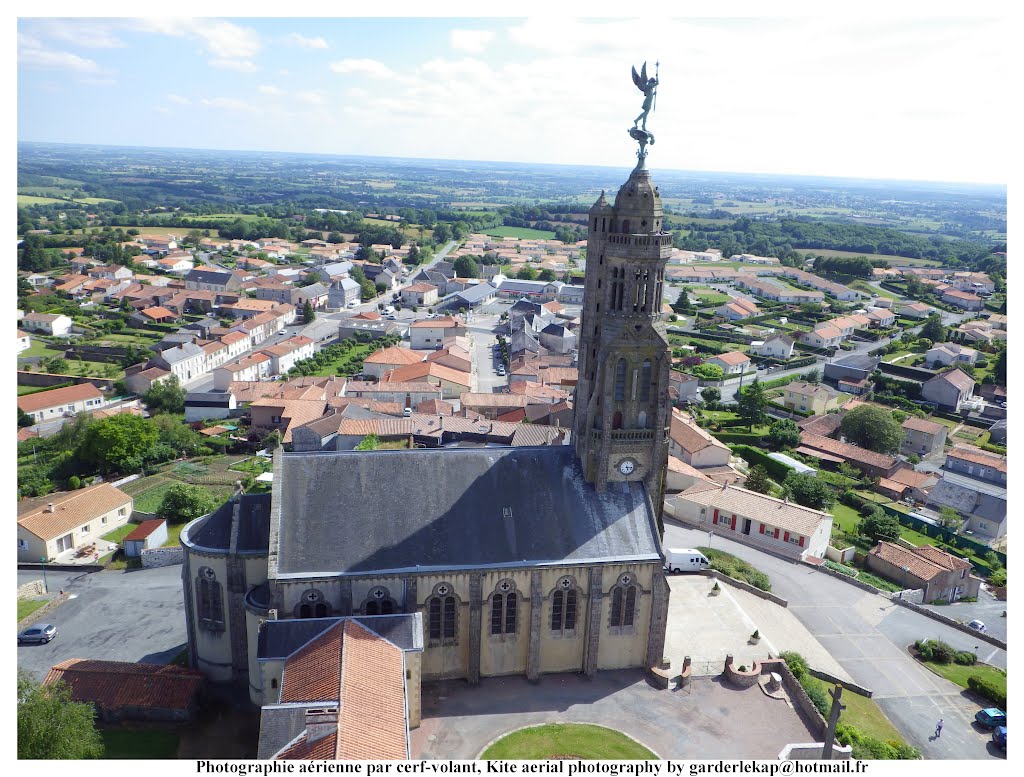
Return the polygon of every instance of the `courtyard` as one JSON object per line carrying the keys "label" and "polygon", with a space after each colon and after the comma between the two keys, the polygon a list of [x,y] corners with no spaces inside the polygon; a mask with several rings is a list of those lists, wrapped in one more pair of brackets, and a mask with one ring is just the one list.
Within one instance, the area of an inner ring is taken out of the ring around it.
{"label": "courtyard", "polygon": [[664,759],[697,758],[705,759],[736,758],[775,759],[787,743],[814,741],[815,737],[787,699],[770,699],[758,686],[739,690],[720,677],[696,677],[686,689],[658,690],[651,686],[639,670],[601,671],[593,679],[577,674],[547,674],[536,685],[519,676],[484,678],[475,689],[460,680],[423,685],[422,724],[411,732],[412,759],[476,759],[491,742],[521,727],[552,723],[589,723],[613,728],[634,739]]}

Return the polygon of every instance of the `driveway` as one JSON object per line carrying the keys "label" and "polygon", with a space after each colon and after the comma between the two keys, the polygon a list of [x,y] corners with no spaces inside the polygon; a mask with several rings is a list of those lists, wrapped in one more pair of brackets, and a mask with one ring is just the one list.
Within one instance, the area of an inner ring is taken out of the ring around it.
{"label": "driveway", "polygon": [[578,674],[549,674],[533,685],[523,677],[484,678],[476,689],[461,682],[424,685],[421,726],[410,733],[413,759],[473,759],[493,740],[521,727],[547,723],[573,722],[603,725],[633,737],[664,759],[696,758],[709,759],[774,759],[787,743],[815,741],[808,728],[786,700],[768,698],[759,688],[737,689],[718,678],[695,678],[686,690],[656,690],[647,683],[639,671],[600,671],[592,680]]}
{"label": "driveway", "polygon": [[[976,650],[981,660],[1004,669],[1007,663],[1006,653],[966,634],[837,579],[717,535],[711,540],[711,546],[743,558],[770,576],[772,592],[788,600],[790,611],[856,682],[872,690],[879,705],[910,744],[921,749],[926,758],[955,758],[978,759],[994,757],[986,745],[985,735],[973,726],[973,714],[981,707],[964,696],[961,689],[918,664],[907,652],[907,647],[922,638],[940,638],[960,650]],[[666,522],[665,544],[675,547],[694,547],[708,544],[708,533]],[[941,740],[928,740],[939,717],[946,721]],[[786,650],[785,644],[775,644],[778,649]]]}
{"label": "driveway", "polygon": [[[62,588],[75,596],[50,613],[45,619],[58,627],[58,637],[47,645],[23,645],[17,647],[17,665],[42,680],[53,665],[71,658],[79,658],[166,663],[172,660],[187,642],[180,564],[156,569],[143,569],[126,572],[110,570],[88,574],[46,572],[49,589],[54,593]],[[41,571],[18,572],[18,584],[41,578]]]}
{"label": "driveway", "polygon": [[977,602],[959,602],[949,605],[923,605],[928,609],[966,624],[975,619],[982,621],[986,627],[986,633],[1005,641],[1007,640],[1007,618],[1002,616],[1007,610],[1007,602],[997,600],[992,594],[983,588],[979,592]]}

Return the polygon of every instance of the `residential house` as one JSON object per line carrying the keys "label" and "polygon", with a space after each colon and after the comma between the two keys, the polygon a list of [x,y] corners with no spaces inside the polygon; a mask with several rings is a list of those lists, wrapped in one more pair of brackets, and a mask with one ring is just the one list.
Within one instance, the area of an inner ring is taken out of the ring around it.
{"label": "residential house", "polygon": [[903,463],[889,455],[868,450],[857,445],[802,431],[800,438],[801,443],[796,452],[815,457],[821,461],[836,464],[845,462],[871,476],[888,477]]}
{"label": "residential house", "polygon": [[18,562],[39,562],[41,558],[49,561],[71,557],[74,550],[95,543],[104,535],[127,523],[133,511],[133,498],[108,482],[65,493],[55,493],[48,496],[46,504],[26,510],[18,515]]}
{"label": "residential house", "polygon": [[385,373],[398,368],[423,361],[423,354],[415,352],[409,349],[393,346],[373,352],[363,360],[363,373],[378,380]]}
{"label": "residential house", "polygon": [[87,274],[94,278],[101,278],[121,281],[131,279],[135,273],[127,268],[119,265],[101,265],[90,268]]}
{"label": "residential house", "polygon": [[535,400],[526,395],[495,393],[483,393],[467,392],[460,396],[460,405],[462,409],[472,411],[488,419],[495,420],[513,410],[524,409],[529,405],[536,403]]}
{"label": "residential house", "polygon": [[557,353],[569,353],[576,348],[577,339],[575,334],[566,325],[555,323],[551,323],[538,333],[538,339],[541,345],[551,351]]}
{"label": "residential house", "polygon": [[361,287],[359,283],[350,277],[343,277],[332,282],[328,289],[328,296],[327,307],[333,309],[344,309],[352,302],[359,302],[361,295]]}
{"label": "residential house", "polygon": [[157,261],[157,266],[166,272],[177,273],[187,273],[193,269],[195,265],[194,258],[190,253],[180,252],[182,253],[171,253]]}
{"label": "residential house", "polygon": [[402,302],[404,306],[427,306],[435,304],[438,300],[438,287],[427,283],[416,283],[402,289],[401,294]]}
{"label": "residential house", "polygon": [[951,507],[965,520],[960,531],[970,533],[974,538],[987,543],[1005,536],[1007,532],[1007,490],[1005,486],[989,481],[976,479],[947,469],[940,472],[941,477],[927,495],[927,509],[934,511],[936,520],[942,507]]}
{"label": "residential house", "polygon": [[242,282],[237,276],[226,270],[218,270],[194,268],[185,275],[185,288],[191,290],[204,290],[222,292],[237,291],[241,289]]}
{"label": "residential house", "polygon": [[472,387],[472,379],[469,373],[459,371],[432,361],[424,361],[418,363],[402,366],[382,375],[380,382],[381,388],[386,388],[386,383],[429,383],[440,387],[442,392],[441,400],[457,399],[463,394],[469,392]]}
{"label": "residential house", "polygon": [[788,336],[783,334],[776,334],[761,342],[754,341],[750,347],[749,353],[759,356],[784,360],[791,358],[794,348],[794,340]]}
{"label": "residential house", "polygon": [[354,399],[368,399],[380,402],[393,403],[405,408],[415,407],[424,402],[432,400],[442,401],[441,387],[424,381],[404,383],[394,382],[387,383],[362,381],[348,381],[345,386],[344,397]]}
{"label": "residential house", "polygon": [[880,361],[880,357],[874,357],[864,354],[856,354],[844,357],[825,364],[823,371],[825,379],[836,381],[845,380],[856,382],[868,379],[877,367]]}
{"label": "residential house", "polygon": [[927,502],[929,491],[938,481],[938,477],[935,473],[927,471],[917,471],[909,467],[903,467],[898,469],[888,477],[880,478],[875,490],[881,494],[897,501],[909,498],[922,503]]}
{"label": "residential house", "polygon": [[472,358],[470,353],[467,349],[455,344],[450,344],[441,349],[427,353],[425,361],[434,362],[458,371],[468,374],[472,374]]}
{"label": "residential house", "polygon": [[144,308],[138,311],[131,316],[131,320],[136,323],[142,325],[154,323],[172,323],[178,320],[178,315],[165,307],[159,306]]}
{"label": "residential house", "polygon": [[946,289],[941,296],[942,301],[968,311],[981,311],[984,307],[984,300],[975,294],[968,292],[951,289]]}
{"label": "residential house", "polygon": [[247,332],[236,331],[232,331],[219,337],[219,341],[227,347],[227,353],[226,355],[228,360],[234,359],[248,352],[251,348],[252,344],[250,336]]}
{"label": "residential house", "polygon": [[949,471],[957,473],[1006,486],[1007,482],[1007,457],[999,454],[987,452],[973,446],[957,445],[947,454],[944,468]]}
{"label": "residential house", "polygon": [[841,330],[827,323],[823,323],[816,326],[812,331],[804,333],[801,338],[803,342],[816,348],[824,349],[837,348],[844,337]]}
{"label": "residential house", "polygon": [[190,392],[186,395],[185,406],[185,422],[190,423],[210,419],[224,419],[232,416],[237,407],[237,401],[235,395],[229,391],[210,391],[208,392]]}
{"label": "residential house", "polygon": [[54,291],[60,293],[73,297],[78,296],[85,284],[89,279],[88,275],[73,274],[69,274],[61,277],[58,282],[54,287]]}
{"label": "residential house", "polygon": [[896,315],[889,310],[878,308],[872,308],[866,315],[871,321],[871,326],[877,328],[889,328],[896,324]]}
{"label": "residential house", "polygon": [[271,357],[264,353],[257,352],[234,360],[224,364],[213,371],[214,379],[214,388],[219,391],[226,391],[230,388],[230,384],[235,381],[260,381],[270,375]]}
{"label": "residential house", "polygon": [[705,430],[699,427],[689,415],[677,409],[673,409],[670,427],[669,453],[685,463],[697,468],[721,467],[728,466],[731,455],[730,449]]}
{"label": "residential house", "polygon": [[721,367],[725,376],[736,375],[740,375],[751,369],[751,359],[745,354],[738,351],[731,351],[725,353],[709,357],[705,362]]}
{"label": "residential house", "polygon": [[410,325],[410,348],[415,349],[428,349],[432,350],[441,348],[446,338],[466,335],[465,324],[457,317],[440,317],[439,318],[419,320]]}
{"label": "residential house", "polygon": [[25,315],[20,321],[22,328],[30,332],[37,332],[53,336],[65,336],[70,332],[73,322],[71,318],[62,314],[51,314],[31,312]]}
{"label": "residential house", "polygon": [[269,356],[271,360],[270,370],[273,375],[282,375],[291,370],[298,361],[312,357],[315,352],[315,344],[312,339],[301,335],[296,335],[272,346],[262,348],[260,352]]}
{"label": "residential house", "polygon": [[929,545],[909,549],[891,542],[881,541],[866,554],[865,563],[867,569],[907,589],[923,589],[925,602],[953,602],[965,597],[977,597],[982,580],[971,575],[972,565],[964,559],[947,553]]}
{"label": "residential house", "polygon": [[838,408],[841,397],[839,392],[823,384],[816,384],[804,382],[793,382],[783,387],[782,403],[789,409],[809,412],[815,415],[825,415],[829,409]]}
{"label": "residential house", "polygon": [[761,311],[756,305],[745,298],[739,297],[732,299],[715,310],[716,315],[720,316],[732,321],[742,320],[754,316],[760,315]]}
{"label": "residential house", "polygon": [[24,395],[17,398],[17,404],[20,410],[31,417],[35,423],[76,414],[101,408],[105,403],[105,398],[98,388],[91,383],[83,383]]}
{"label": "residential house", "polygon": [[923,459],[939,454],[943,451],[948,431],[945,425],[932,421],[911,416],[901,424],[905,435],[899,451],[906,455],[916,455]]}
{"label": "residential house", "polygon": [[154,385],[168,380],[172,375],[171,371],[158,367],[149,367],[143,363],[128,368],[125,372],[124,382],[127,389],[135,394],[141,395],[145,393]]}
{"label": "residential house", "polygon": [[926,352],[925,364],[932,369],[937,369],[951,365],[969,364],[973,365],[979,357],[979,353],[976,349],[954,343],[939,343]]}
{"label": "residential house", "polygon": [[253,426],[276,429],[282,433],[282,442],[288,444],[292,443],[292,430],[323,416],[328,406],[326,401],[311,399],[282,399],[265,397],[256,400],[250,404],[249,409]]}
{"label": "residential house", "polygon": [[691,526],[777,554],[796,559],[816,558],[823,559],[829,542],[833,520],[830,514],[752,491],[733,485],[702,482],[697,482],[682,492],[665,498],[665,509],[667,514]]}
{"label": "residential house", "polygon": [[29,334],[19,329],[17,331],[17,353],[21,353],[31,347],[31,338]]}
{"label": "residential house", "polygon": [[959,369],[954,369],[935,376],[922,384],[922,398],[937,405],[942,409],[954,412],[959,412],[962,405],[973,393],[975,380]]}
{"label": "residential house", "polygon": [[669,399],[675,405],[699,401],[699,379],[694,376],[672,369],[669,374]]}
{"label": "residential house", "polygon": [[149,365],[163,368],[168,370],[178,377],[179,381],[184,384],[200,377],[207,372],[206,354],[202,347],[192,342],[188,342],[176,347],[167,349],[151,359]]}
{"label": "residential house", "polygon": [[898,307],[897,311],[900,316],[920,320],[925,319],[934,312],[934,308],[924,303],[919,302],[915,302],[910,304],[903,304]]}

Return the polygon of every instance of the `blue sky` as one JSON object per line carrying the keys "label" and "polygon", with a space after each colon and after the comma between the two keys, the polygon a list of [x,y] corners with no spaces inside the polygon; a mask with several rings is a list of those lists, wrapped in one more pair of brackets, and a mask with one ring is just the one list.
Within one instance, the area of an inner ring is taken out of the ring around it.
{"label": "blue sky", "polygon": [[633,146],[626,133],[643,100],[629,78],[630,66],[646,60],[662,62],[658,105],[647,126],[657,135],[649,164],[663,168],[1006,183],[1006,122],[978,120],[1005,101],[1004,21],[997,18],[838,16],[804,14],[786,18],[578,19],[545,15],[526,18],[339,18],[21,19],[18,24],[18,136],[20,140],[613,165],[630,163]]}

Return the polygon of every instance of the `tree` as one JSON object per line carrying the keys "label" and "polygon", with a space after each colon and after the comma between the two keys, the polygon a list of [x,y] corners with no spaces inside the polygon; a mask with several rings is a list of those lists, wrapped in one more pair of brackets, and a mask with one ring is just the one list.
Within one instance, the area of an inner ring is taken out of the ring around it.
{"label": "tree", "polygon": [[53,374],[67,374],[69,367],[68,361],[61,356],[56,356],[44,360],[40,363],[45,372]]}
{"label": "tree", "polygon": [[457,277],[462,278],[479,278],[479,268],[476,261],[470,256],[464,255],[455,259],[453,263],[453,267]]}
{"label": "tree", "polygon": [[798,446],[800,442],[800,430],[794,421],[788,419],[784,419],[773,422],[769,428],[768,436],[768,440],[772,447],[777,448],[794,448]]}
{"label": "tree", "polygon": [[692,374],[700,378],[707,380],[721,380],[723,376],[723,370],[720,366],[706,363],[698,365],[691,370]]}
{"label": "tree", "polygon": [[122,414],[97,421],[88,426],[78,446],[77,454],[84,462],[94,465],[102,472],[135,470],[144,458],[147,450],[157,443],[159,436],[157,429],[147,420],[139,416]]}
{"label": "tree", "polygon": [[701,389],[701,397],[706,403],[710,405],[718,403],[721,398],[721,391],[715,387],[705,387]]}
{"label": "tree", "polygon": [[889,454],[897,454],[905,436],[902,427],[892,416],[891,411],[886,408],[872,405],[861,405],[843,416],[840,427],[844,436],[851,442],[872,451]]}
{"label": "tree", "polygon": [[993,375],[998,385],[1005,385],[1007,381],[1007,366],[1006,362],[1007,356],[1007,350],[1002,349],[995,360],[993,367]]}
{"label": "tree", "polygon": [[535,269],[528,264],[524,264],[518,271],[515,277],[520,280],[534,280],[537,274]]}
{"label": "tree", "polygon": [[27,414],[18,407],[18,427],[21,428],[33,425],[35,423],[32,417]]}
{"label": "tree", "polygon": [[941,317],[939,313],[933,313],[926,318],[924,324],[919,332],[919,336],[931,340],[933,343],[946,341],[946,331],[941,321]]}
{"label": "tree", "polygon": [[153,383],[148,391],[142,397],[151,414],[160,413],[180,414],[184,413],[185,407],[186,392],[175,375],[171,375],[166,381]]}
{"label": "tree", "polygon": [[166,519],[171,523],[183,523],[194,519],[211,512],[217,507],[217,503],[213,496],[202,487],[185,483],[175,483],[165,493],[158,510],[158,515]]}
{"label": "tree", "polygon": [[364,437],[354,449],[360,451],[371,451],[376,450],[379,444],[379,439],[375,434],[371,434]]}
{"label": "tree", "polygon": [[557,276],[553,270],[545,268],[539,271],[537,275],[537,279],[543,281],[547,282],[551,282],[557,280]]}
{"label": "tree", "polygon": [[770,493],[772,484],[767,470],[761,465],[755,465],[749,471],[744,487],[749,490],[764,494]]}
{"label": "tree", "polygon": [[881,540],[894,541],[900,537],[900,525],[897,518],[884,511],[881,507],[876,506],[874,510],[860,521],[857,528],[859,534],[869,537],[874,543]]}
{"label": "tree", "polygon": [[835,502],[835,492],[828,484],[809,474],[803,474],[791,472],[786,478],[783,484],[784,493],[798,503],[803,506],[818,510],[827,510]]}
{"label": "tree", "polygon": [[304,303],[303,308],[303,318],[305,323],[310,323],[316,318],[316,314],[310,300],[307,299]]}
{"label": "tree", "polygon": [[63,681],[47,686],[35,683],[27,672],[19,668],[17,683],[17,746],[19,759],[51,759],[74,760],[102,758],[104,751],[102,739],[95,726],[95,711],[92,704],[75,702],[67,685]]}
{"label": "tree", "polygon": [[962,517],[956,509],[945,505],[940,507],[939,512],[939,522],[941,526],[954,532],[958,531],[963,522]]}
{"label": "tree", "polygon": [[813,368],[801,376],[802,380],[808,383],[817,384],[820,382],[820,370],[817,368]]}
{"label": "tree", "polygon": [[757,377],[751,384],[740,392],[737,402],[737,411],[739,415],[748,425],[751,431],[754,425],[763,424],[767,419],[766,409],[768,405],[768,399],[763,386]]}

